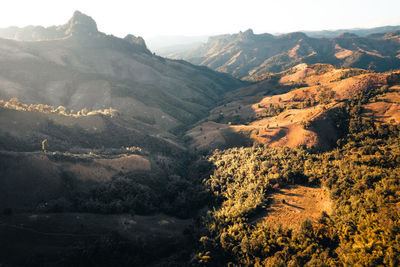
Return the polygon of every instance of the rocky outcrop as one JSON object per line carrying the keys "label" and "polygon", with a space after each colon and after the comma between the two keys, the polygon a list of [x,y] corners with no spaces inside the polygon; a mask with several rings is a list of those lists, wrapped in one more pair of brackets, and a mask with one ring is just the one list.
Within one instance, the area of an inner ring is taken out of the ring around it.
{"label": "rocky outcrop", "polygon": [[96,23],[91,17],[84,14],[78,11],[75,11],[72,17],[68,22],[68,23],[60,27],[60,30],[64,30],[65,36],[74,35],[79,35],[84,36],[88,35],[97,34],[98,32],[97,25]]}
{"label": "rocky outcrop", "polygon": [[71,19],[64,25],[47,27],[47,28],[40,26],[29,26],[21,28],[17,27],[12,27],[0,29],[0,37],[10,39],[21,41],[39,41],[59,39],[68,37],[72,36],[81,37],[86,37],[95,35],[99,34],[96,23],[91,17],[84,14],[78,11],[75,11]]}
{"label": "rocky outcrop", "polygon": [[142,37],[139,36],[137,37],[131,34],[129,34],[123,39],[125,40],[132,44],[134,44],[142,47],[146,49],[147,49],[147,47],[145,41]]}

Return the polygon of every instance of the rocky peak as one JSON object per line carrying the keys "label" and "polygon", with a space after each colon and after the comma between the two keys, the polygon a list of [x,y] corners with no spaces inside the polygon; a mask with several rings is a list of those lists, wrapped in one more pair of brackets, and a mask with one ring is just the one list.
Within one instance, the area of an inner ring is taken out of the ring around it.
{"label": "rocky peak", "polygon": [[129,34],[123,39],[125,40],[132,44],[138,45],[146,49],[147,49],[146,43],[145,42],[143,38],[139,36],[137,37],[131,34]]}
{"label": "rocky peak", "polygon": [[65,26],[67,28],[65,33],[68,35],[90,35],[94,33],[98,33],[97,25],[96,23],[91,17],[84,14],[78,11],[75,11],[72,17]]}
{"label": "rocky peak", "polygon": [[239,38],[246,40],[251,39],[253,38],[254,34],[253,30],[251,29],[249,29],[244,32],[239,32]]}
{"label": "rocky peak", "polygon": [[250,36],[254,35],[254,33],[252,29],[249,29],[244,32],[241,32],[242,36]]}

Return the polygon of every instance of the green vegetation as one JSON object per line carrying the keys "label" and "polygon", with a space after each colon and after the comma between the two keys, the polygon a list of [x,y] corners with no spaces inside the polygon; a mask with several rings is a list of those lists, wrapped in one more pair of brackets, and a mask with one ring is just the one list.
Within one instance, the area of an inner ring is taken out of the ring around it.
{"label": "green vegetation", "polygon": [[[187,218],[195,215],[199,209],[206,205],[209,194],[205,191],[198,173],[192,171],[188,174],[184,166],[176,162],[164,162],[154,163],[153,168],[158,169],[151,172],[147,171],[135,171],[124,174],[120,173],[107,182],[94,182],[90,184],[86,184],[76,179],[73,174],[67,171],[63,172],[61,178],[64,185],[65,191],[62,197],[52,200],[47,201],[46,206],[39,206],[38,210],[44,212],[87,212],[105,214],[115,214],[126,213],[144,215],[155,214],[161,212],[182,218]],[[60,158],[60,155],[54,154],[52,160],[60,160],[73,162],[84,164],[91,161],[91,158],[79,158],[72,156]],[[208,168],[200,161],[193,163],[193,164],[204,171]]]}
{"label": "green vegetation", "polygon": [[320,103],[321,104],[327,104],[332,101],[332,99],[335,95],[335,93],[331,88],[323,87],[321,88],[320,88],[316,96],[316,101]]}
{"label": "green vegetation", "polygon": [[326,64],[315,64],[313,68],[314,68],[314,71],[315,75],[322,75],[328,72],[332,69],[332,67]]}
{"label": "green vegetation", "polygon": [[338,80],[341,80],[356,76],[367,73],[371,72],[370,71],[362,69],[349,69],[344,71]]}
{"label": "green vegetation", "polygon": [[[396,266],[400,264],[400,210],[397,204],[400,200],[400,142],[400,125],[375,123],[372,118],[361,117],[361,106],[373,97],[384,92],[388,88],[377,88],[356,97],[347,102],[337,120],[342,123],[343,138],[338,140],[338,146],[330,151],[319,151],[302,148],[269,148],[262,146],[255,146],[248,148],[234,148],[223,151],[215,151],[208,159],[213,163],[214,171],[205,181],[207,188],[214,196],[214,208],[210,210],[204,218],[205,233],[199,236],[199,248],[192,260],[200,264],[217,265],[233,264],[263,266],[338,266],[342,265],[381,266]],[[268,205],[268,197],[278,183],[280,187],[292,184],[318,185],[327,189],[333,202],[333,214],[322,213],[317,223],[305,219],[298,228],[288,229],[277,225],[269,225],[255,220],[263,208]]]}
{"label": "green vegetation", "polygon": [[265,111],[256,115],[256,120],[261,119],[267,117],[271,117],[279,115],[281,113],[286,110],[287,107],[286,106],[282,107],[281,105],[277,104],[270,104],[268,107],[262,106],[259,105],[259,108],[265,108]]}
{"label": "green vegetation", "polygon": [[[249,148],[235,148],[224,151],[217,151],[209,158],[215,166],[214,172],[206,181],[207,188],[215,195],[216,209],[205,216],[205,223],[208,233],[201,238],[201,251],[196,260],[205,261],[204,254],[210,264],[233,262],[244,264],[263,264],[283,266],[318,265],[359,264],[373,266],[381,264],[393,266],[399,264],[400,239],[400,229],[399,210],[393,205],[400,200],[400,184],[398,180],[400,173],[400,164],[399,128],[385,125],[360,132],[351,132],[346,139],[347,144],[332,151],[320,153],[308,151],[304,149],[272,149],[261,146]],[[335,213],[331,216],[322,213],[320,221],[315,224],[305,221],[298,231],[260,224],[252,224],[252,217],[256,215],[260,207],[267,204],[268,194],[273,191],[273,185],[304,184],[320,184],[328,188],[334,203]]]}

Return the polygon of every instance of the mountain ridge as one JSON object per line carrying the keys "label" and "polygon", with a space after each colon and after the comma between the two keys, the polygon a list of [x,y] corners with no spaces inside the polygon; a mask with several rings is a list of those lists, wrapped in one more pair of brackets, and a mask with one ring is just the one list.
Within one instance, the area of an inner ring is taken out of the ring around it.
{"label": "mountain ridge", "polygon": [[310,64],[323,62],[342,67],[370,68],[379,71],[385,71],[400,67],[400,43],[396,33],[363,37],[358,36],[352,33],[342,33],[338,36],[333,38],[313,38],[302,32],[294,32],[275,36],[267,33],[263,34],[256,34],[250,29],[246,31],[234,34],[220,35],[209,38],[208,42],[196,48],[186,51],[168,55],[172,58],[181,58],[195,64],[207,66],[218,71],[228,73],[238,78],[249,80],[257,80],[258,77],[271,72],[279,72],[301,63],[306,63]]}
{"label": "mountain ridge", "polygon": [[143,38],[128,35],[123,39],[101,33],[97,29],[96,22],[88,16],[76,11],[68,22],[57,29],[64,34],[62,38],[31,42],[0,39],[1,69],[3,74],[0,80],[3,89],[0,90],[0,98],[6,100],[15,97],[28,104],[46,104],[54,106],[64,106],[69,109],[79,110],[83,108],[94,110],[112,107],[118,109],[123,114],[135,114],[149,121],[169,118],[165,126],[174,127],[183,122],[193,121],[198,115],[202,116],[207,113],[207,109],[226,90],[232,90],[243,84],[227,75],[216,73],[206,68],[200,67],[181,61],[165,59],[154,55],[148,50]]}

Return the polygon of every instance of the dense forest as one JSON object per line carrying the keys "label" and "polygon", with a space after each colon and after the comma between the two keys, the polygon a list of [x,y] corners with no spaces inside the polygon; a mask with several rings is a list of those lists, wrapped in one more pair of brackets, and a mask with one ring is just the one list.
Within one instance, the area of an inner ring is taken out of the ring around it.
{"label": "dense forest", "polygon": [[[214,208],[203,217],[204,235],[200,237],[199,253],[193,259],[200,264],[219,265],[238,264],[242,265],[295,266],[336,266],[340,265],[383,266],[397,266],[400,262],[400,245],[399,194],[400,184],[398,178],[400,174],[400,126],[376,122],[373,118],[361,117],[362,104],[386,90],[381,88],[353,98],[347,101],[340,118],[343,138],[339,139],[335,148],[329,151],[321,151],[304,147],[294,148],[269,148],[261,145],[245,148],[234,148],[222,151],[216,151],[208,157],[214,168],[212,174],[204,180],[206,187],[214,196]],[[317,221],[312,222],[306,218],[295,228],[282,227],[278,222],[270,225],[254,218],[268,202],[268,196],[279,188],[294,184],[323,187],[328,191],[333,203],[334,212],[330,215],[324,212]]]}

